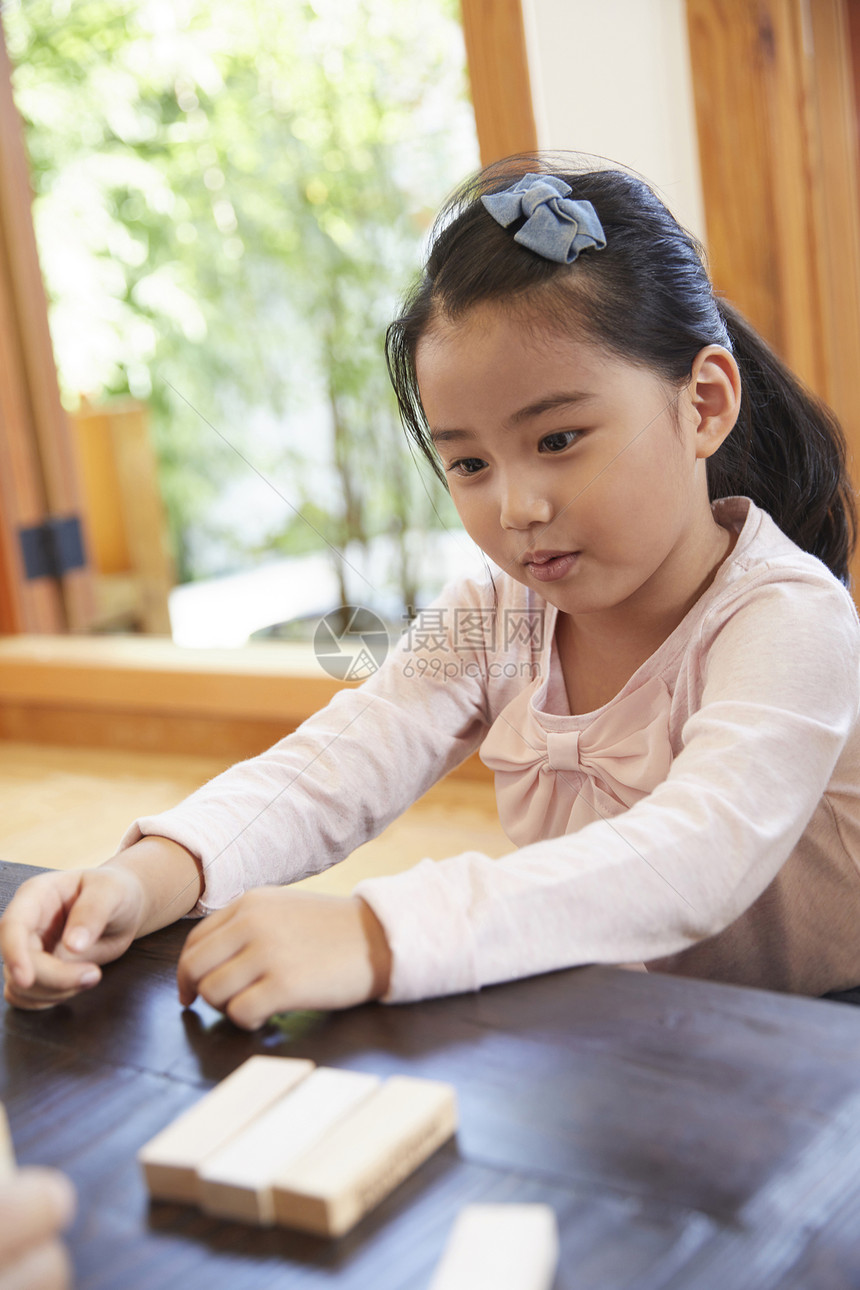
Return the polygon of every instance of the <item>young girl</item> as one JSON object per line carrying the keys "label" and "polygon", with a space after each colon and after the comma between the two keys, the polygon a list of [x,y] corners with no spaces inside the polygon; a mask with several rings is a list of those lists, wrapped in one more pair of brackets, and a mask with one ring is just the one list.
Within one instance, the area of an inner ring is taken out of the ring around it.
{"label": "young girl", "polygon": [[[47,1006],[91,985],[132,939],[187,913],[210,915],[190,932],[178,969],[181,1003],[201,995],[244,1027],[257,1027],[278,1009],[421,999],[578,964],[640,962],[656,970],[814,995],[860,983],[860,626],[847,586],[855,518],[839,428],[732,308],[713,296],[698,246],[640,180],[618,170],[575,171],[533,156],[493,166],[460,192],[439,220],[425,273],[389,333],[388,358],[406,427],[448,486],[466,530],[501,571],[486,582],[456,581],[417,619],[380,670],[359,689],[344,692],[275,747],[216,778],[175,809],[132,825],[117,856],[93,871],[48,873],[21,887],[1,924],[7,999],[23,1007]],[[499,813],[515,849],[499,860],[472,852],[360,884],[347,900],[291,892],[284,884],[328,867],[373,836],[476,748],[496,776]]]}

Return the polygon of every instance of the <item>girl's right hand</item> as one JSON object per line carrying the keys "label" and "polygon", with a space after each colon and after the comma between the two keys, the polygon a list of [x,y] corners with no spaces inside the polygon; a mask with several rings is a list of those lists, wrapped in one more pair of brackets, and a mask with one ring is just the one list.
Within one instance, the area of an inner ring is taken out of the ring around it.
{"label": "girl's right hand", "polygon": [[16,892],[0,922],[0,953],[4,959],[5,1000],[19,1008],[36,1009],[51,1007],[98,983],[101,977],[100,965],[118,958],[133,941],[144,918],[145,894],[138,875],[126,868],[105,866],[93,869],[49,872],[30,879]]}

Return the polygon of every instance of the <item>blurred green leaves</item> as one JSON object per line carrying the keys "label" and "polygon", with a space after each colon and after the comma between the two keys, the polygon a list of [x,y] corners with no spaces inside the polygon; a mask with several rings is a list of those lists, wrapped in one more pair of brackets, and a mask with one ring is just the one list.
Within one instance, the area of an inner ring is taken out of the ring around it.
{"label": "blurred green leaves", "polygon": [[[35,194],[34,220],[51,307],[51,328],[66,403],[129,393],[150,402],[165,494],[182,577],[189,578],[219,564],[235,567],[265,551],[300,551],[322,545],[285,505],[267,519],[224,523],[221,499],[249,469],[205,423],[209,421],[336,545],[439,523],[397,424],[381,351],[385,327],[420,262],[422,240],[440,200],[478,162],[456,0],[413,5],[398,0],[131,0],[11,0],[2,14],[13,63],[15,100],[24,120]],[[392,573],[408,603],[412,576],[403,542]]]}

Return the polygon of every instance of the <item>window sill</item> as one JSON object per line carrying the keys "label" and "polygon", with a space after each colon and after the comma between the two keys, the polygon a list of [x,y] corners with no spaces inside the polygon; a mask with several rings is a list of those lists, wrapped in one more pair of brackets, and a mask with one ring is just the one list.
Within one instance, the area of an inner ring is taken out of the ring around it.
{"label": "window sill", "polygon": [[[325,705],[338,690],[358,684],[340,682],[324,674],[309,645],[261,642],[236,649],[182,649],[167,638],[131,636],[81,636],[17,635],[0,638],[0,738],[34,743],[121,748],[242,758],[254,755],[284,736]],[[492,779],[491,773],[474,755],[452,773],[469,778]]]}
{"label": "window sill", "polygon": [[129,636],[20,636],[0,637],[0,702],[26,702],[43,705],[77,703],[96,709],[146,709],[163,713],[276,718],[282,721],[306,717],[325,704],[344,685],[323,672],[310,646],[260,642],[236,649],[187,649],[175,645],[168,638]]}

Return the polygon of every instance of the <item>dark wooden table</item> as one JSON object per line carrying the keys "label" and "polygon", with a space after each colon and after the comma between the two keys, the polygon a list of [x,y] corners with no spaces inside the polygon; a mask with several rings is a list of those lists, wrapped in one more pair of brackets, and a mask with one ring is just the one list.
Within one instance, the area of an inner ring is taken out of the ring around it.
{"label": "dark wooden table", "polygon": [[[138,942],[94,991],[45,1014],[3,1009],[0,1094],[7,1106],[19,1161],[60,1166],[77,1184],[81,1208],[69,1237],[79,1290],[280,1290],[320,1286],[368,1290],[424,1290],[460,1207],[469,1202],[540,1201],[554,1206],[563,1249],[556,1290],[726,1290],[860,1286],[860,1011],[845,1005],[601,967],[565,971],[469,995],[404,1007],[368,1006],[340,1014],[295,1013],[255,1034],[244,1033],[203,1003],[183,1012],[176,996],[175,963],[188,926],[179,924]],[[349,1235],[338,1242],[213,1220],[189,1207],[149,1202],[135,1158],[138,1147],[254,1052],[309,1057],[319,1063],[389,1075],[396,1072],[451,1081],[458,1090],[462,1126],[453,1140]],[[34,870],[0,863],[0,906]]]}

